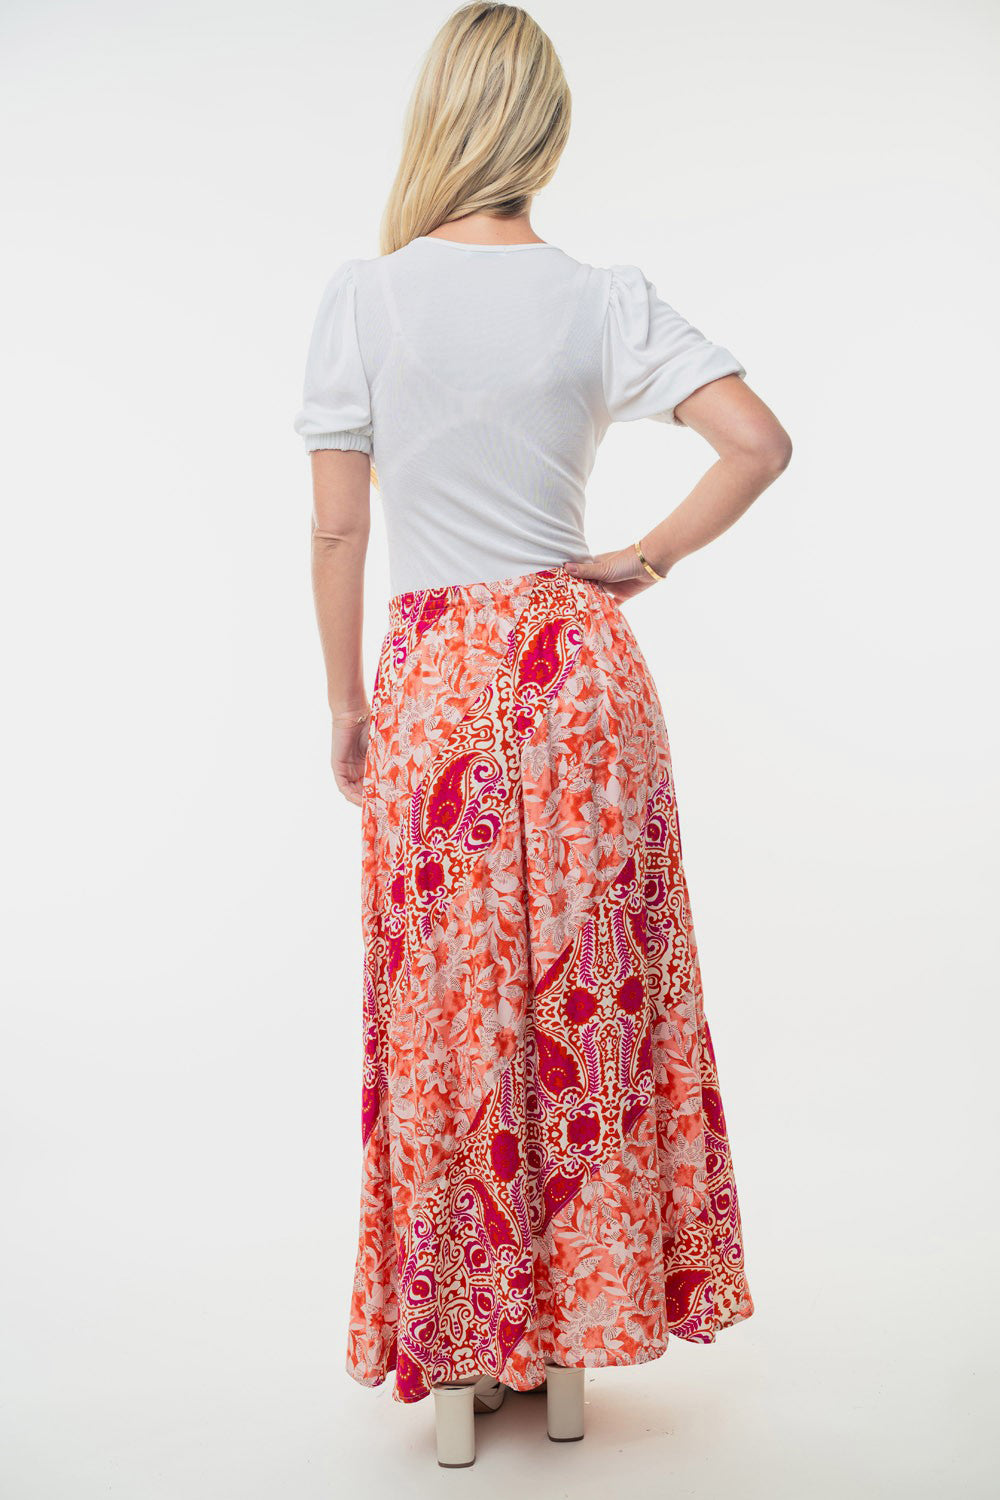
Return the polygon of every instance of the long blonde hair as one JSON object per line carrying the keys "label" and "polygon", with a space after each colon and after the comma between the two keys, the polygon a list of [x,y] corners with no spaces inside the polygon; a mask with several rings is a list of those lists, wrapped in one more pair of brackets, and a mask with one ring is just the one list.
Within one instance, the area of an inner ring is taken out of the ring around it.
{"label": "long blonde hair", "polygon": [[569,134],[572,98],[559,60],[549,37],[522,8],[504,3],[472,3],[455,10],[440,28],[425,57],[406,114],[401,161],[385,209],[380,231],[380,253],[386,255],[450,220],[478,211],[513,218],[525,212],[531,200],[552,178]]}

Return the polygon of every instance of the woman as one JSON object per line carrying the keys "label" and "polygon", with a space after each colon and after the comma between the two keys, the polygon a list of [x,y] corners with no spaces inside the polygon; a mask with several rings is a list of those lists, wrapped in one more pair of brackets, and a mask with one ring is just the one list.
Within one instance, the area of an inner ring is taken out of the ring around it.
{"label": "woman", "polygon": [[[376,1386],[395,1370],[394,1399],[415,1403],[434,1390],[440,1463],[473,1462],[473,1411],[497,1407],[506,1390],[546,1389],[551,1438],[583,1436],[583,1368],[644,1363],[664,1353],[670,1333],[702,1343],[754,1311],[744,1274],[740,1218],[685,882],[666,728],[655,684],[621,606],[730,526],[789,462],[789,437],[747,385],[742,365],[663,302],[637,265],[590,266],[534,233],[529,206],[553,174],[570,129],[570,94],[552,43],[521,8],[475,3],[451,15],[429,50],[408,112],[403,157],[384,218],[380,257],[343,261],[324,290],[308,354],[303,406],[294,422],[312,461],[314,585],[333,722],[332,764],[338,788],[362,809],[364,969],[363,1196],[346,1368],[360,1384]],[[583,531],[585,484],[607,426],[644,417],[695,429],[719,455],[689,496],[659,524],[608,553],[590,556]],[[392,596],[369,706],[362,662],[362,588],[373,461],[387,528]]]}

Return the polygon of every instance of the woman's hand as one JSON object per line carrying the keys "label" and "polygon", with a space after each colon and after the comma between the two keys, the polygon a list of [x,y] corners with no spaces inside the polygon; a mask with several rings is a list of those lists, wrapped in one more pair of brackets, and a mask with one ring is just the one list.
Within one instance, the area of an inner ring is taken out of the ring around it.
{"label": "woman's hand", "polygon": [[590,558],[564,563],[566,568],[573,576],[590,579],[602,585],[619,601],[626,600],[644,591],[656,582],[644,567],[633,545],[621,549],[597,554]]}
{"label": "woman's hand", "polygon": [[349,801],[360,806],[362,802],[362,787],[369,734],[369,710],[354,710],[349,712],[333,714],[332,722],[331,765],[338,788]]}

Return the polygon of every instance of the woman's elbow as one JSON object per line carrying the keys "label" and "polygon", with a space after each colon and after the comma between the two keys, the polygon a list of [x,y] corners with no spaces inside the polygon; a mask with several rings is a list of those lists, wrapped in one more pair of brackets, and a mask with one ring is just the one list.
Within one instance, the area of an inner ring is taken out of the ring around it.
{"label": "woman's elbow", "polygon": [[760,452],[760,461],[765,471],[772,479],[777,478],[789,465],[793,451],[791,439],[786,431],[779,427],[776,433],[765,441]]}
{"label": "woman's elbow", "polygon": [[790,436],[778,422],[769,422],[765,424],[756,424],[755,430],[743,434],[735,446],[735,453],[742,465],[751,468],[768,483],[777,478],[787,467],[791,459],[793,449]]}

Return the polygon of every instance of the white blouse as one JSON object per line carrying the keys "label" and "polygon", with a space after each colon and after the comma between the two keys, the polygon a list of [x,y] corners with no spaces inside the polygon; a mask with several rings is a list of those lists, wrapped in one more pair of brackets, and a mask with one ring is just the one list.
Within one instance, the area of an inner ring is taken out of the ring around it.
{"label": "white blouse", "polygon": [[369,454],[376,465],[389,549],[390,587],[395,592],[512,577],[590,553],[584,533],[585,487],[609,424],[644,417],[675,424],[674,408],[702,384],[745,369],[728,349],[710,341],[661,298],[637,265],[590,266],[551,244],[466,245],[432,236],[419,236],[391,255],[341,262],[323,290],[307,354],[302,407],[293,422],[307,449],[356,449]]}

